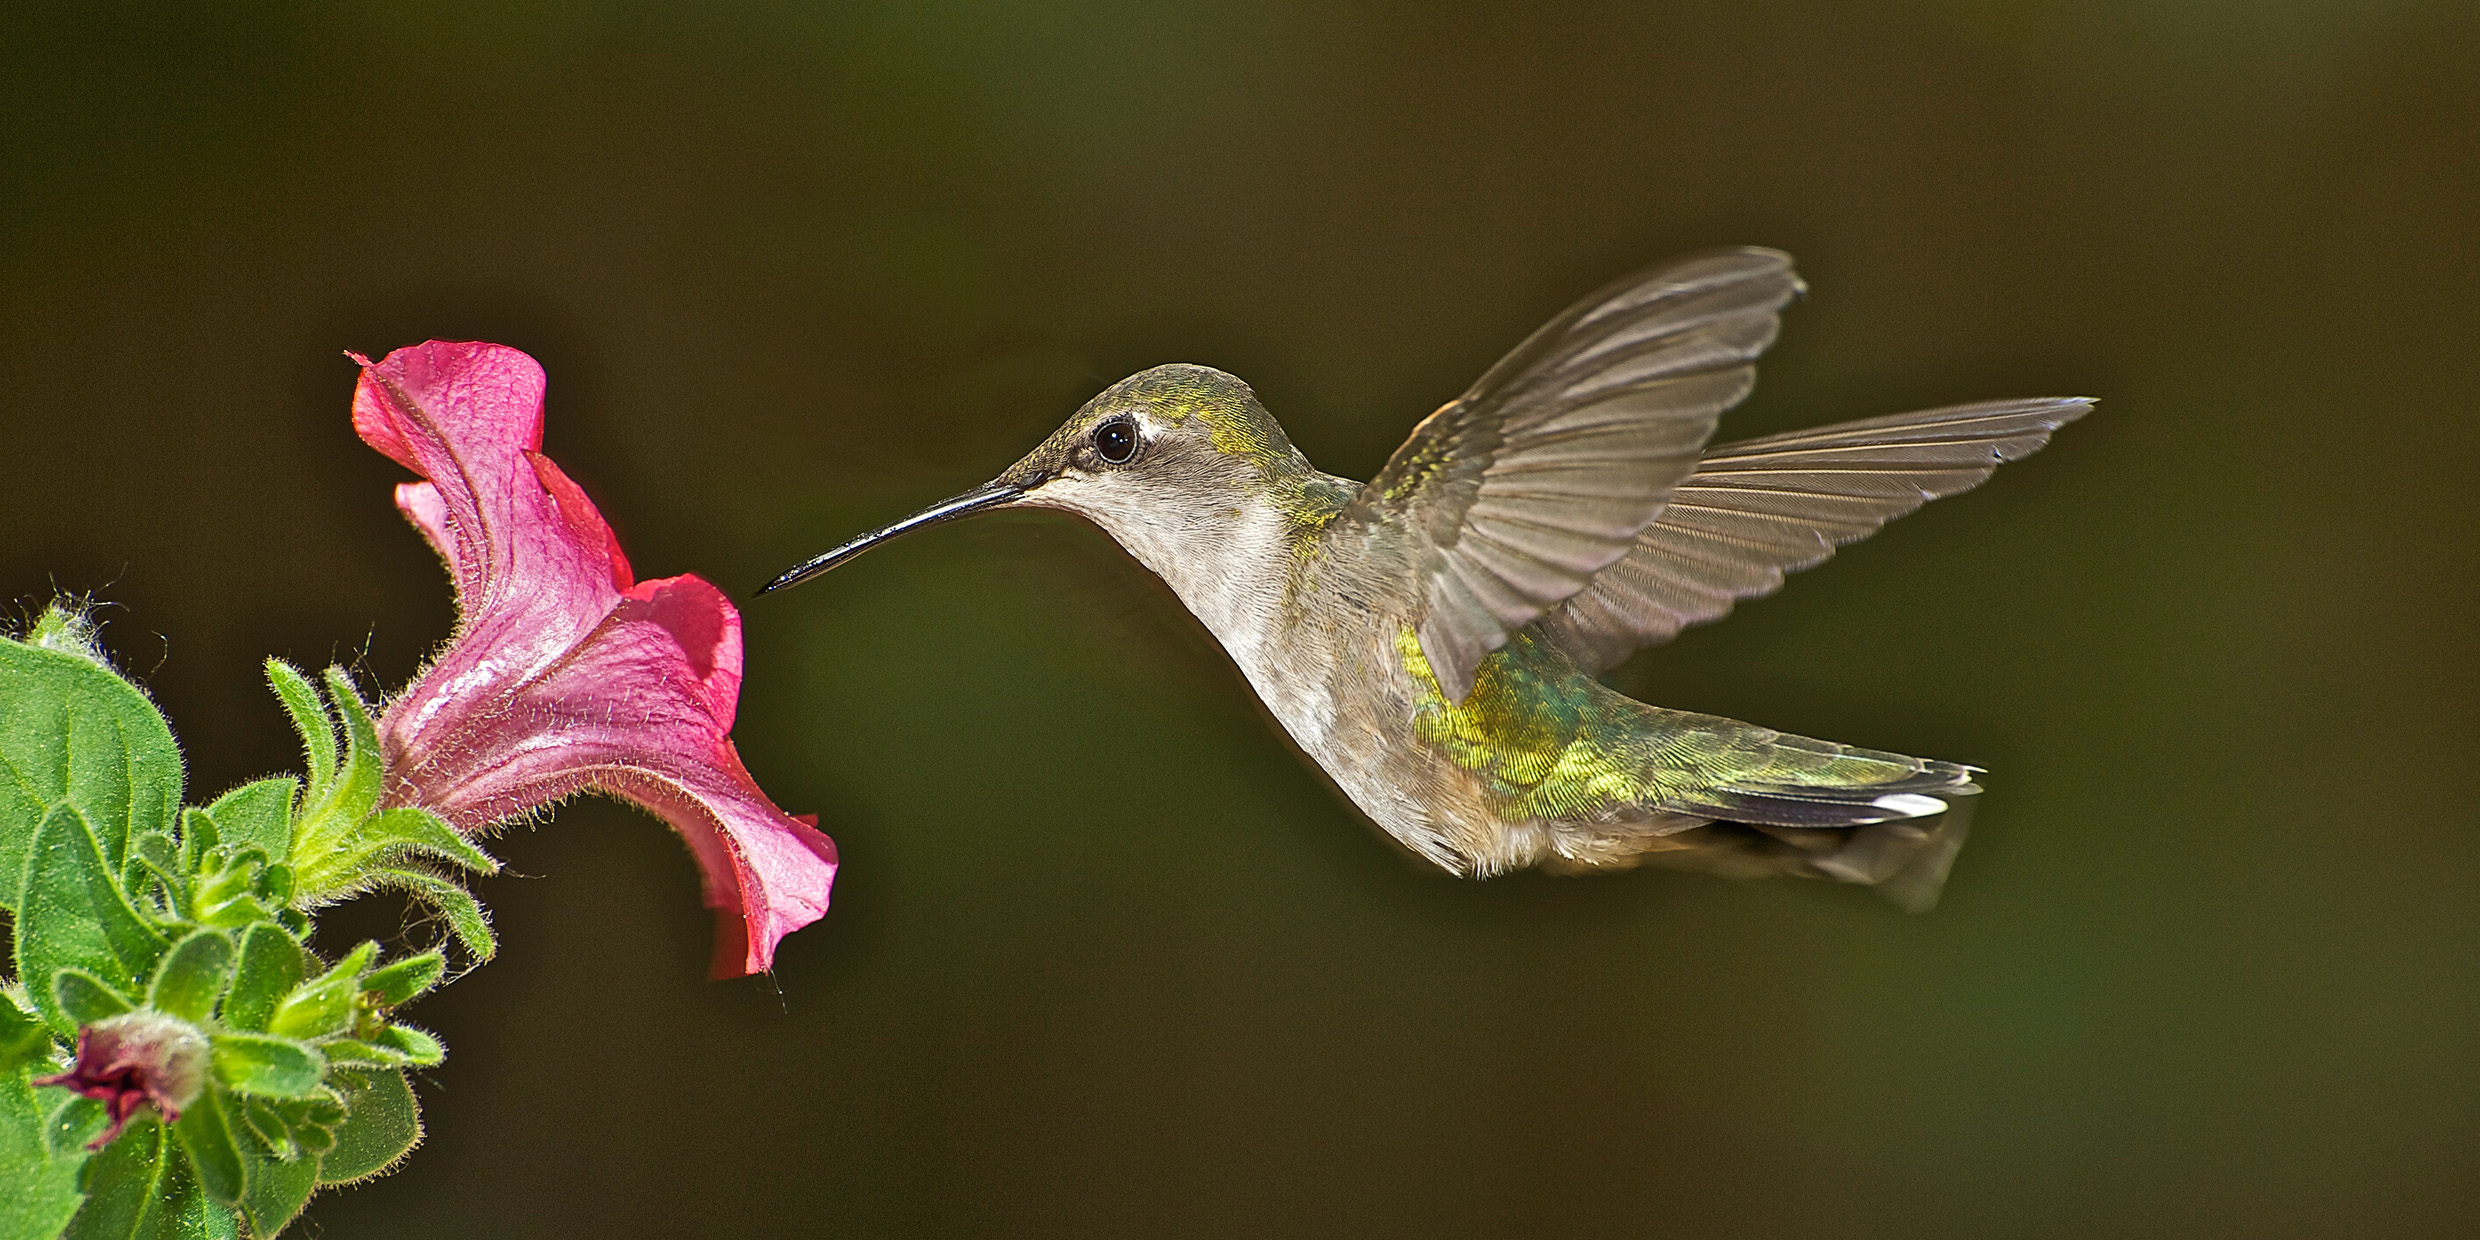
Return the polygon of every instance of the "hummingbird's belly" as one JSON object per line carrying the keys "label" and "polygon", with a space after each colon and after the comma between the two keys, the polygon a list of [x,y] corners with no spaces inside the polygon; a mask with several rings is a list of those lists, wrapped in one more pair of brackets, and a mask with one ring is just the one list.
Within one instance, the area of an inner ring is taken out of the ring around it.
{"label": "hummingbird's belly", "polygon": [[[1288,734],[1378,828],[1411,852],[1453,874],[1479,876],[1535,864],[1540,845],[1524,838],[1537,833],[1498,818],[1481,783],[1415,734],[1414,721],[1424,689],[1403,667],[1393,641],[1382,637],[1389,625],[1363,623],[1356,632],[1296,633],[1278,649],[1262,649],[1243,661],[1244,674]],[[1301,676],[1300,668],[1324,669],[1324,676]]]}

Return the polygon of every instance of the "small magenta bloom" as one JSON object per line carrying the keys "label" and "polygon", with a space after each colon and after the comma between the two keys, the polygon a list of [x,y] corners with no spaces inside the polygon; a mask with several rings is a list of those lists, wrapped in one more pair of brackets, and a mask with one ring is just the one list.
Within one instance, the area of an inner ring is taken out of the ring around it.
{"label": "small magenta bloom", "polygon": [[195,1025],[163,1013],[142,1008],[105,1019],[80,1029],[76,1061],[67,1073],[32,1081],[35,1086],[61,1086],[104,1103],[110,1126],[87,1145],[97,1150],[110,1143],[141,1107],[152,1104],[167,1125],[195,1100],[206,1083],[210,1045]]}
{"label": "small magenta bloom", "polygon": [[470,834],[582,791],[598,791],[635,803],[669,822],[689,844],[703,871],[706,903],[717,911],[716,977],[766,971],[780,938],[824,914],[837,865],[835,846],[810,817],[795,818],[774,805],[746,771],[729,736],[743,670],[740,615],[719,589],[692,574],[638,583],[609,526],[580,488],[540,451],[545,376],[532,357],[502,345],[432,341],[363,365],[352,417],[363,441],[427,479],[397,487],[397,505],[446,561],[456,581],[460,622],[447,648],[383,713],[379,726],[387,775],[385,804],[425,807]]}

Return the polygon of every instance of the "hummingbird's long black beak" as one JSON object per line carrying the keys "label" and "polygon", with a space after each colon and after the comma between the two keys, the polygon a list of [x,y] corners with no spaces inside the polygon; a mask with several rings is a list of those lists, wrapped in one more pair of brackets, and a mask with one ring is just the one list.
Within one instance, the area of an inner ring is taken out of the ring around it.
{"label": "hummingbird's long black beak", "polygon": [[876,530],[854,538],[787,571],[757,590],[759,596],[792,586],[853,559],[874,546],[923,528],[1009,504],[1026,493],[1024,487],[1002,482],[993,482],[956,496]]}

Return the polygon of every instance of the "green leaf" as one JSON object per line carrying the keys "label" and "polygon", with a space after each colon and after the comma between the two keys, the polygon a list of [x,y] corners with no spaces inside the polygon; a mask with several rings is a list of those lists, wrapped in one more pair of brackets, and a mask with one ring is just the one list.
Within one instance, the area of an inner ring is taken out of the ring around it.
{"label": "green leaf", "polygon": [[325,679],[330,698],[345,726],[346,748],[333,783],[318,809],[321,816],[332,815],[347,825],[357,824],[375,808],[380,797],[382,772],[380,747],[370,715],[348,674],[341,667],[329,667]]}
{"label": "green leaf", "polygon": [[270,922],[251,925],[244,936],[234,980],[224,1004],[223,1023],[232,1029],[263,1032],[280,1002],[302,982],[307,964],[302,948],[287,932]]}
{"label": "green leaf", "polygon": [[212,1057],[217,1078],[237,1093],[280,1098],[306,1097],[318,1088],[326,1065],[318,1050],[302,1042],[263,1034],[226,1032],[212,1037]]}
{"label": "green leaf", "polygon": [[248,1167],[248,1191],[240,1207],[248,1219],[252,1236],[274,1237],[296,1218],[318,1185],[318,1162],[314,1159],[285,1160],[266,1156],[254,1148],[244,1151]]}
{"label": "green leaf", "polygon": [[284,1037],[312,1039],[341,1032],[351,1024],[354,1001],[360,994],[360,980],[377,954],[378,944],[365,941],[321,976],[297,987],[279,1003],[267,1026],[268,1032]]}
{"label": "green leaf", "polygon": [[267,893],[279,884],[271,880],[272,871],[282,868],[268,866],[262,851],[255,843],[235,849],[227,846],[214,850],[193,883],[193,917],[202,924],[240,928],[280,916],[280,906],[272,906]]}
{"label": "green leaf", "polygon": [[329,1084],[309,1098],[269,1104],[283,1119],[293,1139],[305,1153],[321,1157],[335,1146],[334,1128],[345,1119],[346,1110],[334,1086]]}
{"label": "green leaf", "polygon": [[498,862],[448,826],[445,821],[429,810],[411,807],[402,807],[384,811],[374,817],[363,833],[363,839],[382,848],[395,847],[439,858],[464,869],[486,874],[496,874],[500,868]]}
{"label": "green leaf", "polygon": [[53,1037],[39,1017],[22,1009],[4,992],[0,992],[0,1074],[12,1071],[22,1066],[39,1063],[48,1056],[54,1045]]}
{"label": "green leaf", "polygon": [[335,1132],[335,1146],[320,1161],[319,1178],[322,1184],[345,1184],[382,1173],[414,1147],[422,1135],[418,1106],[401,1069],[366,1072],[337,1070],[332,1077],[347,1108],[347,1114]]}
{"label": "green leaf", "polygon": [[489,925],[487,913],[473,895],[451,880],[419,870],[390,868],[376,871],[369,878],[374,886],[393,887],[409,891],[434,906],[448,921],[452,932],[477,961],[487,961],[495,954],[496,942]]}
{"label": "green leaf", "polygon": [[210,1019],[232,971],[234,951],[230,937],[213,929],[199,929],[184,938],[166,953],[154,976],[148,994],[147,1005],[196,1024]]}
{"label": "green leaf", "polygon": [[170,833],[181,795],[182,767],[169,727],[145,695],[90,654],[0,639],[0,907],[15,912],[22,897],[18,887],[32,838],[51,808],[67,801],[84,809],[109,869],[117,874],[129,837],[144,830]]}
{"label": "green leaf", "polygon": [[362,886],[375,866],[419,856],[436,858],[462,868],[492,875],[500,869],[497,861],[465,839],[430,811],[412,807],[399,807],[378,812],[346,831],[322,825],[313,838],[306,838],[295,856],[300,866],[300,885],[306,900],[313,901]]}
{"label": "green leaf", "polygon": [[[46,1138],[46,1122],[38,1093],[30,1086],[30,1060],[0,1066],[0,1240],[47,1240],[58,1235],[80,1206],[79,1174],[88,1157],[81,1147],[55,1154]],[[20,1033],[30,1030],[50,1044],[40,1025],[21,1015]],[[0,997],[0,1008],[14,1013],[15,1005]]]}
{"label": "green leaf", "polygon": [[247,845],[257,845],[273,863],[281,863],[290,856],[293,805],[299,782],[290,777],[274,777],[245,784],[217,798],[208,808],[221,842],[237,849]]}
{"label": "green leaf", "polygon": [[238,1224],[234,1212],[211,1201],[201,1189],[193,1166],[176,1150],[167,1156],[165,1173],[157,1200],[150,1207],[137,1235],[145,1240],[239,1240]]}
{"label": "green leaf", "polygon": [[73,1029],[82,1028],[131,1010],[137,1005],[114,988],[84,970],[72,967],[59,970],[54,977],[54,996],[56,1004],[72,1024]]}
{"label": "green leaf", "polygon": [[117,1139],[87,1160],[82,1177],[86,1200],[63,1233],[63,1240],[127,1240],[151,1233],[141,1232],[164,1176],[167,1150],[163,1126],[148,1115],[136,1116]]}
{"label": "green leaf", "polygon": [[337,747],[334,726],[317,689],[304,674],[281,659],[270,658],[265,665],[270,684],[285,707],[302,739],[310,773],[309,796],[314,799],[322,797],[336,773]]}
{"label": "green leaf", "polygon": [[396,962],[369,974],[362,979],[362,987],[380,1006],[390,1009],[401,1006],[434,986],[444,974],[446,964],[444,954],[434,949]]}
{"label": "green leaf", "polygon": [[16,937],[17,971],[48,1022],[65,1035],[76,1028],[57,1007],[49,979],[62,968],[82,968],[119,989],[134,989],[133,980],[146,976],[169,943],[129,903],[83,814],[74,806],[60,805],[46,814],[28,852]]}
{"label": "green leaf", "polygon": [[432,1066],[444,1061],[445,1046],[432,1034],[417,1027],[403,1024],[392,1024],[377,1037],[371,1040],[372,1044],[400,1052],[415,1066]]}
{"label": "green leaf", "polygon": [[238,1102],[242,1122],[266,1153],[283,1162],[291,1162],[300,1156],[301,1148],[292,1135],[290,1125],[272,1103],[258,1098],[239,1098]]}
{"label": "green leaf", "polygon": [[198,1183],[212,1200],[227,1206],[239,1203],[247,1189],[246,1171],[225,1114],[221,1091],[210,1087],[202,1092],[171,1126],[174,1135],[197,1175]]}
{"label": "green leaf", "polygon": [[192,808],[183,810],[180,816],[182,845],[181,864],[185,872],[194,873],[206,867],[208,858],[220,845],[220,835],[210,814],[203,810]]}
{"label": "green leaf", "polygon": [[[136,898],[143,898],[150,883],[160,884],[173,915],[178,916],[185,911],[188,901],[188,888],[179,856],[179,845],[170,837],[154,830],[134,835],[122,873],[124,890]],[[197,812],[185,810],[185,814]]]}
{"label": "green leaf", "polygon": [[350,1063],[395,1067],[401,1066],[422,1067],[434,1066],[444,1060],[445,1048],[434,1036],[413,1026],[391,1025],[367,1039],[336,1039],[322,1044],[330,1061],[339,1065]]}

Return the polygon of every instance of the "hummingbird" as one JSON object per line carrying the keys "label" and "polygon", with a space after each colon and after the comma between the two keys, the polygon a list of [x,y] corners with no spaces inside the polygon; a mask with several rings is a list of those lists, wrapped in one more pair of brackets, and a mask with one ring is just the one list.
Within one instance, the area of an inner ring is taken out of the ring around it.
{"label": "hummingbird", "polygon": [[1929,500],[1970,489],[2090,409],[2089,398],[2036,398],[1959,405],[1709,446],[1718,418],[1752,389],[1755,358],[1776,338],[1781,308],[1805,290],[1785,253],[1754,247],[1701,252],[1630,275],[1586,296],[1521,342],[1460,396],[1427,416],[1366,484],[1315,469],[1241,379],[1204,365],[1161,365],[1112,384],[996,479],[845,542],[768,582],[760,595],[795,585],[897,537],[973,514],[1016,508],[1056,509],[1089,520],[1163,581],[1224,648],[1281,727],[1380,831],[1414,857],[1457,876],[1484,877],[1535,867],[1567,874],[1659,864],[1739,876],[1789,874],[1868,885],[1915,911],[1934,904],[1962,838],[1981,768],[1828,742],[1633,700],[1601,683],[1598,674],[1689,625],[1711,621]]}

